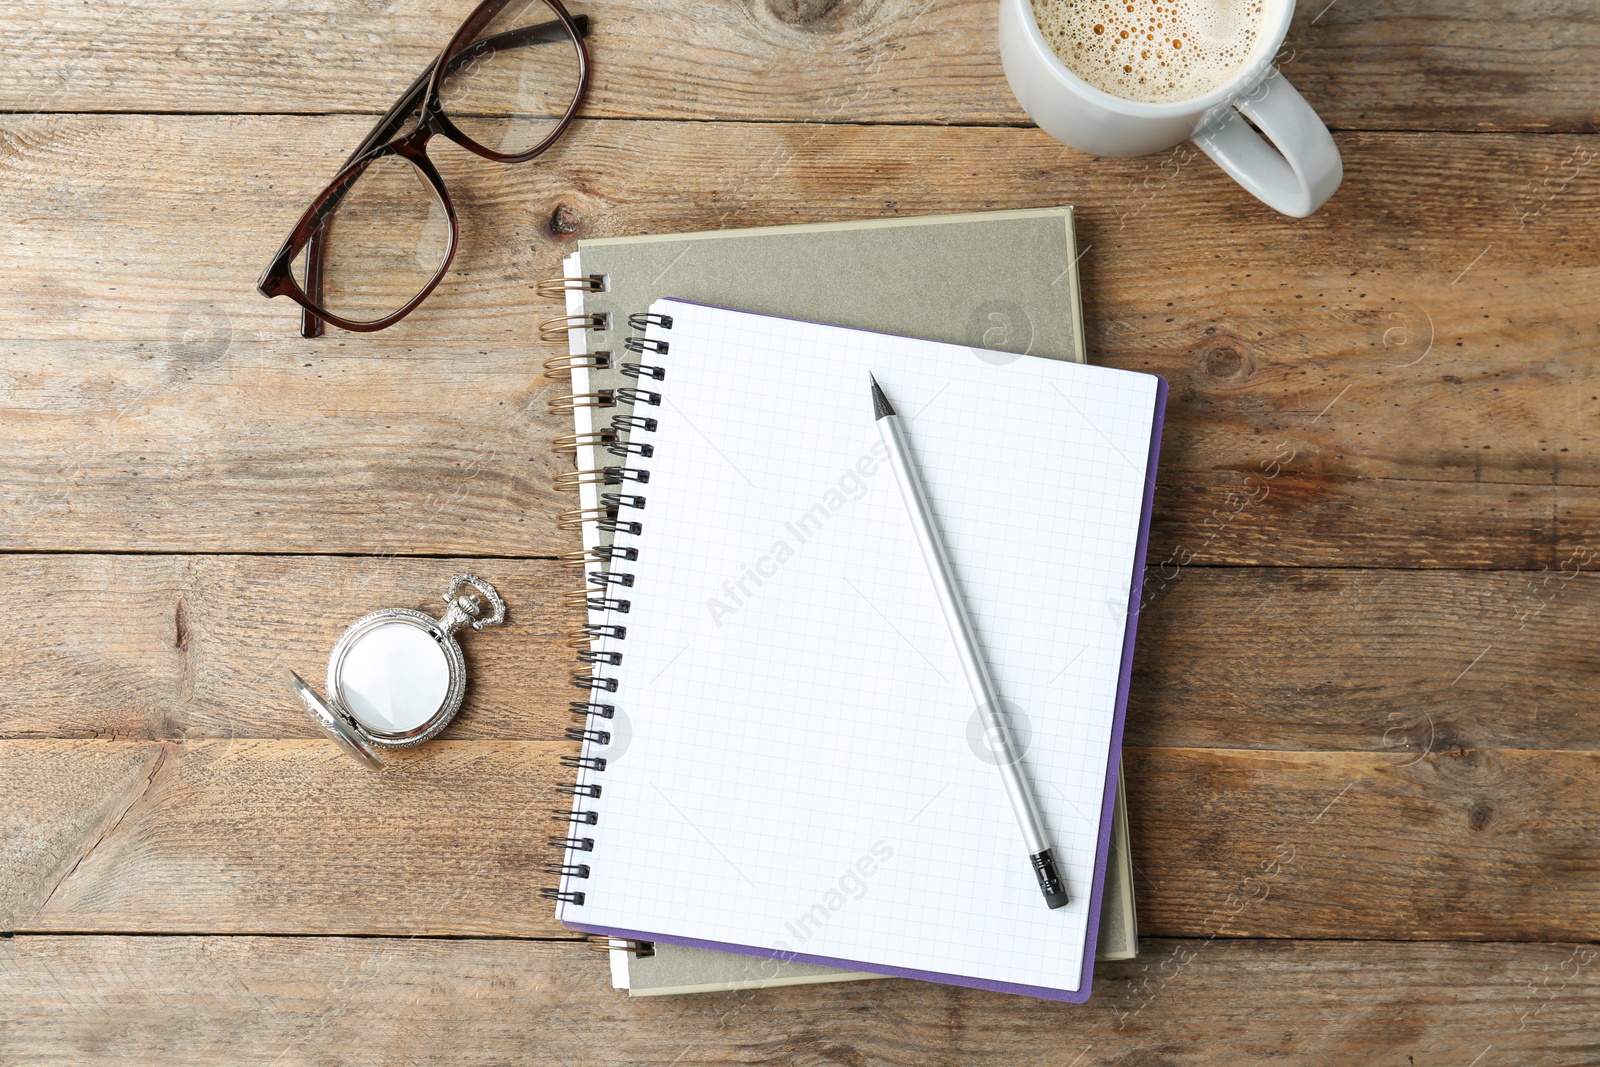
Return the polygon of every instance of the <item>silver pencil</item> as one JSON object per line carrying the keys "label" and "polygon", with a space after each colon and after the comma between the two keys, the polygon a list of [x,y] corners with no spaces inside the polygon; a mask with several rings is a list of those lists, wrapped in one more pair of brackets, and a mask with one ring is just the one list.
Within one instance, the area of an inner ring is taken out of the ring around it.
{"label": "silver pencil", "polygon": [[1054,910],[1069,903],[1066,888],[1056,869],[1045,823],[1028,784],[995,687],[959,591],[950,561],[938,535],[933,513],[902,430],[900,419],[875,378],[870,379],[877,427],[888,450],[889,459],[974,699],[978,702],[989,736],[998,741],[998,762],[1004,786],[1028,850],[1031,863],[1048,906]]}

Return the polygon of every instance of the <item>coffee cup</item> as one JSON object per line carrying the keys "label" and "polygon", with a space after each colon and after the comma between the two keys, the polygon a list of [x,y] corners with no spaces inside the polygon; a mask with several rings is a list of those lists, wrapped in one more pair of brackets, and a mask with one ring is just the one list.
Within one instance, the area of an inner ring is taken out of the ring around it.
{"label": "coffee cup", "polygon": [[[1099,88],[1063,62],[1041,28],[1032,0],[1000,0],[999,40],[1004,71],[1018,102],[1041,129],[1069,146],[1096,155],[1127,157],[1162,151],[1189,139],[1254,196],[1287,216],[1304,217],[1313,213],[1335,192],[1342,179],[1342,163],[1335,143],[1319,116],[1273,65],[1294,13],[1294,0],[1262,0],[1244,5],[1253,20],[1237,34],[1238,67],[1191,98],[1169,99],[1185,87],[1161,81],[1152,99],[1135,99]],[[1127,54],[1126,34],[1101,21],[1097,35],[1085,16],[1086,63],[1111,63],[1094,52],[1098,42],[1114,40]],[[1178,37],[1160,38],[1155,26],[1170,27],[1174,0],[1165,0],[1165,16],[1152,16],[1149,46],[1172,48],[1161,57],[1175,64],[1183,43]],[[1120,63],[1106,66],[1102,82],[1116,86]],[[1128,20],[1146,17],[1142,8]]]}

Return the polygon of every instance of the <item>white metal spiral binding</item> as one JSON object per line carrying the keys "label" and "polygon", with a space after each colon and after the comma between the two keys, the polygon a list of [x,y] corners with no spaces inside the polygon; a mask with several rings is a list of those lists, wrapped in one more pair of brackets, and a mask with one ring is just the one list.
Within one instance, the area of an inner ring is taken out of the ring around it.
{"label": "white metal spiral binding", "polygon": [[[566,737],[581,743],[580,755],[562,755],[561,764],[578,772],[573,780],[557,787],[573,799],[571,807],[553,814],[564,834],[548,840],[562,855],[543,869],[561,879],[559,886],[540,888],[542,897],[573,906],[584,906],[587,892],[573,884],[591,877],[588,855],[595,851],[595,840],[588,828],[600,825],[601,810],[593,803],[602,797],[606,757],[602,754],[612,741],[616,706],[606,699],[620,687],[617,679],[604,673],[604,668],[620,665],[624,652],[611,648],[595,648],[596,641],[625,641],[627,626],[610,620],[630,612],[631,602],[624,593],[634,586],[635,574],[611,569],[620,561],[638,560],[637,546],[611,544],[572,553],[564,561],[582,568],[593,562],[609,568],[585,571],[586,585],[566,593],[566,600],[590,612],[590,621],[567,635],[579,663],[571,671],[571,685],[583,691],[583,699],[571,701],[568,709],[581,723],[566,730]],[[599,496],[601,505],[564,512],[558,525],[570,529],[591,521],[604,531],[638,537],[644,522],[630,514],[644,511],[648,499],[640,492],[626,491],[647,486],[651,472],[634,464],[654,456],[654,445],[633,435],[655,432],[658,421],[635,410],[661,406],[663,394],[643,387],[605,390],[605,398],[622,409],[613,417],[609,439],[594,441],[622,461],[616,465],[558,475],[557,488],[576,489],[582,484],[612,488]],[[630,362],[619,365],[622,374],[642,383],[664,381],[667,369],[654,363]],[[667,342],[639,337],[626,340],[627,351],[659,357],[670,350]],[[651,326],[671,330],[672,317],[656,314],[629,315],[629,326],[641,334]],[[582,364],[580,356],[564,365]]]}

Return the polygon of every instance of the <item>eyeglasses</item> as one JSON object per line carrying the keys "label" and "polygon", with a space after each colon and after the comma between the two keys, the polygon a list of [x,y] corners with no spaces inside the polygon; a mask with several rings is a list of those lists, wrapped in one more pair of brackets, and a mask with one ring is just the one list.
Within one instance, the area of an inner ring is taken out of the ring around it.
{"label": "eyeglasses", "polygon": [[448,270],[459,243],[459,225],[449,193],[425,150],[436,133],[487,159],[509,164],[522,163],[544,152],[569,126],[588,86],[587,16],[571,17],[559,0],[482,0],[439,55],[368,134],[338,174],[310,205],[257,284],[265,297],[288,296],[302,307],[301,336],[321,336],[324,322],[349,331],[376,331],[397,323],[425,300]]}

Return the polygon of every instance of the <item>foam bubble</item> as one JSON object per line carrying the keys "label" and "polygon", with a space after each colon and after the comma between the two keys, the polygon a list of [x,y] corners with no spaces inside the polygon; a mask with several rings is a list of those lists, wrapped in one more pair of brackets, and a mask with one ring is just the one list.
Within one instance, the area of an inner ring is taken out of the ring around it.
{"label": "foam bubble", "polygon": [[1121,98],[1152,103],[1180,102],[1203,95],[1229,81],[1246,62],[1256,45],[1263,14],[1263,0],[1031,0],[1036,19],[1053,51],[1070,69],[1097,88]]}

